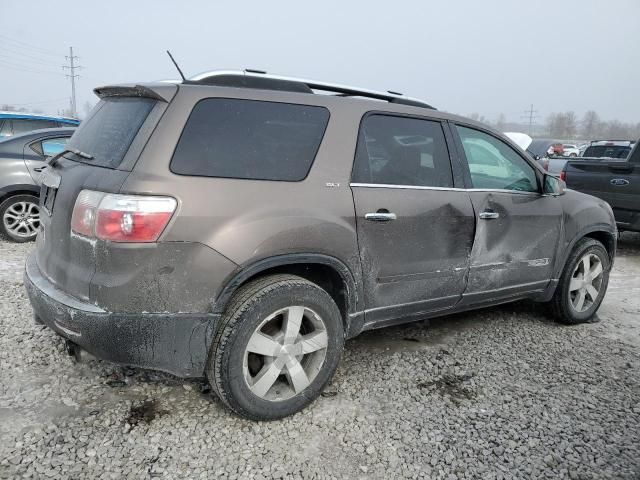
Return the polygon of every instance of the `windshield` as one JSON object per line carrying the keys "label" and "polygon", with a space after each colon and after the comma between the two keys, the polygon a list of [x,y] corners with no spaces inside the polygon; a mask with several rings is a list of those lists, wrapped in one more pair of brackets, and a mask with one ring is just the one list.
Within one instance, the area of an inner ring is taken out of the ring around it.
{"label": "windshield", "polygon": [[157,101],[148,98],[134,97],[115,97],[102,99],[93,110],[88,119],[83,122],[69,141],[68,148],[78,150],[94,158],[90,159],[81,157],[72,153],[65,154],[65,158],[111,168],[117,168],[120,164],[143,123]]}

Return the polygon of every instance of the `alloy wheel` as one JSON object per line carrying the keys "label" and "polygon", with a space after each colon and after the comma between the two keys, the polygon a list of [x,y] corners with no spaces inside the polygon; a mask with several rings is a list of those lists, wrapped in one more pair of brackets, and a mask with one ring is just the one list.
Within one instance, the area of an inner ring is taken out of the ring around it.
{"label": "alloy wheel", "polygon": [[574,269],[569,286],[569,297],[570,303],[573,309],[580,313],[587,311],[595,303],[601,289],[603,280],[603,268],[602,263],[599,257],[591,252],[582,257]]}
{"label": "alloy wheel", "polygon": [[328,338],[325,323],[319,315],[307,307],[299,306],[291,306],[275,312],[262,321],[251,336],[245,350],[243,366],[244,380],[253,394],[265,400],[272,401],[286,400],[302,392],[314,381],[321,369],[326,357]]}
{"label": "alloy wheel", "polygon": [[29,238],[36,235],[40,225],[40,211],[39,206],[35,202],[21,201],[10,205],[5,211],[3,215],[3,221],[6,231],[12,235],[21,238]]}

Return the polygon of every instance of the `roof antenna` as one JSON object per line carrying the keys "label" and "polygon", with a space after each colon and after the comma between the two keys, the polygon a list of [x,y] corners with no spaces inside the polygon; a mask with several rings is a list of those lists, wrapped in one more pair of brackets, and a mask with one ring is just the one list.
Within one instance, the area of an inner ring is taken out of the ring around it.
{"label": "roof antenna", "polygon": [[180,68],[172,55],[168,49],[166,52],[175,66],[179,73],[182,78],[182,80],[186,82],[187,80],[184,75],[181,69]]}

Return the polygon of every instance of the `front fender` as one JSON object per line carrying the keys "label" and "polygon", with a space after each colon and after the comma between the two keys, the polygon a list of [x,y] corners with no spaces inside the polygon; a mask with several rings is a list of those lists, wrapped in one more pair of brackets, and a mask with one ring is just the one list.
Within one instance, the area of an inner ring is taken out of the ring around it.
{"label": "front fender", "polygon": [[554,269],[554,279],[558,279],[562,273],[567,260],[576,243],[582,238],[589,236],[599,236],[606,235],[610,242],[606,247],[610,254],[612,263],[615,256],[615,243],[617,236],[617,231],[614,217],[610,206],[604,201],[598,198],[572,190],[567,190],[565,194],[560,197],[563,205],[563,221],[564,229],[559,252]]}

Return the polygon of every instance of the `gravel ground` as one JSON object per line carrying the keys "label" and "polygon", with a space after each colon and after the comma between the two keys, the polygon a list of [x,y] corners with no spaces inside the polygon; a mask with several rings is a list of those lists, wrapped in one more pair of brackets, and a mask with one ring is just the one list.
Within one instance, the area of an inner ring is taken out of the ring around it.
{"label": "gravel ground", "polygon": [[61,340],[47,329],[34,324],[21,281],[22,262],[31,245],[0,244],[0,478],[418,478],[571,478],[575,479],[640,478],[640,235],[623,235],[608,294],[600,312],[601,322],[573,327],[559,326],[549,321],[535,304],[522,303],[367,333],[347,343],[340,369],[324,395],[302,413],[278,422],[256,423],[238,419],[227,411],[200,382],[180,380],[164,374],[121,368],[99,361],[77,364],[66,354]]}

